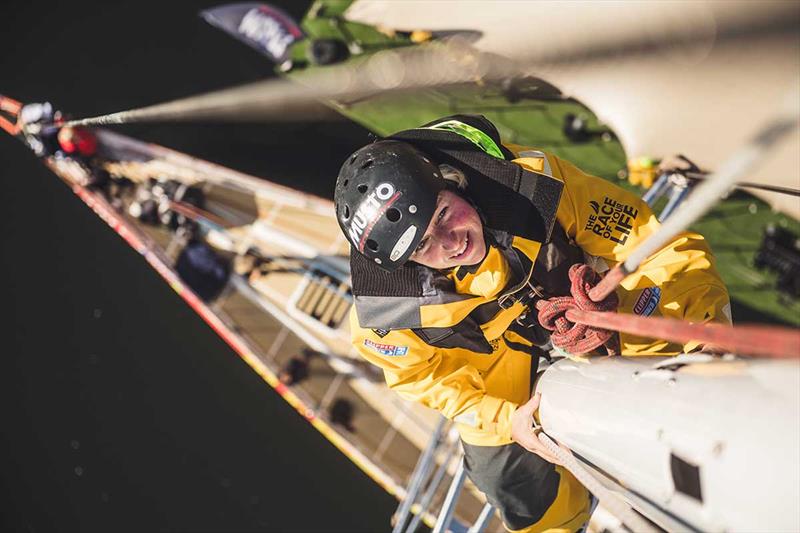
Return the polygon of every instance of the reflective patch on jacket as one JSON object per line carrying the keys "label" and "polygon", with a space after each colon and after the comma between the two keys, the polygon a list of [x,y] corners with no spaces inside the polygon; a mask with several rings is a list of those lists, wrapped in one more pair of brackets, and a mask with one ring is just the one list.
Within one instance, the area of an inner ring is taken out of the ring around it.
{"label": "reflective patch on jacket", "polygon": [[454,422],[467,425],[473,427],[478,427],[478,422],[477,413],[473,411],[469,411],[456,416],[453,420]]}
{"label": "reflective patch on jacket", "polygon": [[387,329],[381,329],[377,328],[379,329],[372,329],[373,332],[381,338],[385,337],[389,332],[389,330]]}
{"label": "reflective patch on jacket", "polygon": [[723,314],[727,319],[729,323],[733,323],[732,316],[731,305],[730,303],[726,303],[722,308],[722,310],[721,310]]}
{"label": "reflective patch on jacket", "polygon": [[405,356],[408,352],[408,346],[399,346],[388,344],[377,343],[368,339],[364,339],[364,345],[369,349],[380,355],[389,356]]}
{"label": "reflective patch on jacket", "polygon": [[544,152],[536,150],[523,150],[518,153],[518,158],[529,158],[537,161],[532,165],[535,170],[549,176],[553,176],[552,170],[546,155]]}

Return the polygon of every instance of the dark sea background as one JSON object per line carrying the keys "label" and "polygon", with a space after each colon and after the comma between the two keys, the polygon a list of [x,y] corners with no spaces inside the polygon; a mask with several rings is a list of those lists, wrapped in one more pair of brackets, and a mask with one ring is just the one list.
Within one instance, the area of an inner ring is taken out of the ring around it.
{"label": "dark sea background", "polygon": [[[5,135],[0,138],[0,172],[3,212],[0,251],[3,310],[0,357],[0,531],[387,531],[396,502],[340,453],[254,373],[133,251],[20,143]],[[203,22],[196,13],[210,3],[181,0],[155,3],[4,3],[0,36],[0,93],[28,102],[48,100],[77,117],[128,109],[269,77],[272,67],[263,57]],[[118,131],[329,198],[337,170],[348,153],[368,141],[367,132],[341,118],[319,123],[134,125],[114,128]],[[278,2],[299,21],[307,2]]]}

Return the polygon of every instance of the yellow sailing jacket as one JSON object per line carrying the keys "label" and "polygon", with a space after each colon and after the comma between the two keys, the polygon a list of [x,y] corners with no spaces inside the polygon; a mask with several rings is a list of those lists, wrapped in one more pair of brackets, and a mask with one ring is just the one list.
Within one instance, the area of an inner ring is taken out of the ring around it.
{"label": "yellow sailing jacket", "polygon": [[[531,355],[522,350],[531,343],[508,328],[524,310],[523,304],[515,303],[478,326],[491,347],[491,353],[480,353],[462,348],[442,348],[429,345],[410,329],[383,330],[361,327],[355,305],[350,318],[353,343],[362,357],[383,369],[388,386],[408,399],[423,403],[455,421],[464,441],[476,445],[503,445],[511,442],[511,416],[518,406],[529,399]],[[513,145],[507,145],[517,158],[513,161],[529,170],[553,176],[565,184],[556,217],[568,236],[585,252],[587,262],[600,272],[622,261],[639,242],[660,227],[656,217],[640,198],[602,179],[585,174],[573,165],[552,155]],[[636,273],[626,278],[618,290],[621,313],[670,317],[693,322],[716,321],[730,323],[730,309],[727,291],[714,266],[714,260],[703,236],[687,232],[678,236],[666,247],[649,258]],[[493,246],[477,270],[460,278],[450,273],[455,293],[474,297],[454,301],[422,306],[419,314],[423,327],[449,325],[459,321],[478,306],[496,299],[510,280],[508,260]],[[682,346],[667,342],[622,334],[620,338],[623,355],[672,355],[695,349],[699,343],[693,341]],[[534,261],[540,249],[540,243],[514,236],[512,246]]]}

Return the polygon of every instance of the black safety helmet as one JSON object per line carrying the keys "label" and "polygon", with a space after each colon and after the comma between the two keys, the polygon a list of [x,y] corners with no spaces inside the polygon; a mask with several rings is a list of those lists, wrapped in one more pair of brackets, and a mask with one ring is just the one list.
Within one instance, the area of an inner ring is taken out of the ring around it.
{"label": "black safety helmet", "polygon": [[334,195],[337,219],[342,230],[353,247],[386,270],[391,271],[405,263],[421,241],[434,214],[439,192],[445,188],[445,182],[437,166],[423,153],[404,142],[384,140],[363,147],[350,156],[340,170]]}

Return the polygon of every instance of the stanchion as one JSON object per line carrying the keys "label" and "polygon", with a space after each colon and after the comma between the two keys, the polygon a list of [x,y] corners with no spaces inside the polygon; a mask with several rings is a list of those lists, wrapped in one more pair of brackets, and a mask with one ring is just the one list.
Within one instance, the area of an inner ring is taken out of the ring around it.
{"label": "stanchion", "polygon": [[466,478],[466,471],[464,467],[463,459],[459,462],[459,466],[454,476],[444,501],[436,523],[431,533],[442,533],[446,532],[452,519],[457,501],[463,487],[464,482]]}
{"label": "stanchion", "polygon": [[414,503],[434,463],[435,454],[441,441],[444,430],[448,422],[447,418],[441,417],[432,435],[429,443],[427,447],[421,455],[411,477],[406,495],[395,514],[395,525],[391,533],[402,533],[404,525]]}

